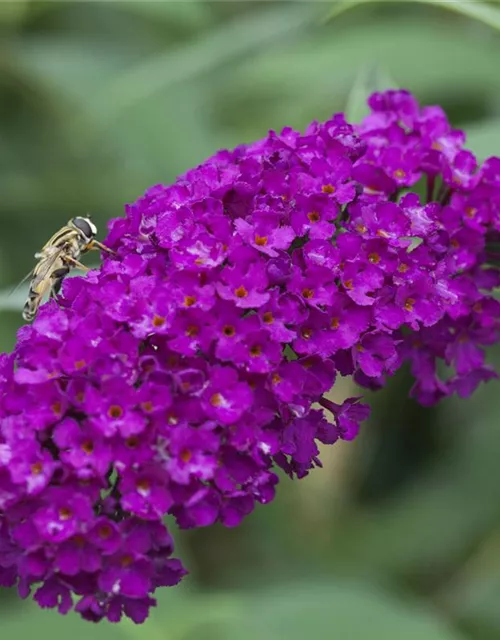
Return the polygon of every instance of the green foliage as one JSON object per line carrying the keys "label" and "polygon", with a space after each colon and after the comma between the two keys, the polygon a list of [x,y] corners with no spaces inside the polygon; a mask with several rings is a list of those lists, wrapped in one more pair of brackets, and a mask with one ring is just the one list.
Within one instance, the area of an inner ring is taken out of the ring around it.
{"label": "green foliage", "polygon": [[[92,629],[92,635],[98,640],[105,637],[109,640],[147,637],[153,640],[233,640],[253,640],[257,638],[264,640],[300,640],[308,634],[319,638],[335,637],[362,638],[368,636],[373,640],[440,640],[459,640],[463,637],[449,628],[445,622],[421,601],[404,599],[376,585],[369,586],[355,581],[340,583],[305,582],[236,595],[224,594],[199,595],[182,590],[162,598],[159,607],[142,627],[136,627],[127,621],[115,626],[102,624]],[[55,640],[64,640],[70,633],[74,640],[84,640],[89,632],[89,624],[69,616],[64,618],[53,612],[42,612],[33,605],[28,605],[14,613],[8,614],[2,622],[2,631],[14,637],[25,634],[29,638],[41,628]]]}
{"label": "green foliage", "polygon": [[422,640],[459,640],[460,636],[452,632],[442,620],[419,603],[406,601],[375,586],[368,586],[349,581],[338,584],[318,583],[312,584],[305,582],[301,585],[270,590],[262,590],[257,597],[249,597],[245,607],[245,613],[229,629],[229,633],[218,635],[223,638],[229,638],[277,640],[283,638],[298,640],[308,636],[318,638],[338,637],[343,638],[362,638],[369,637],[373,640]]}
{"label": "green foliage", "polygon": [[[10,291],[32,267],[32,256],[50,233],[73,215],[91,212],[103,238],[107,220],[122,214],[124,203],[136,199],[149,184],[168,182],[218,149],[263,136],[269,128],[299,127],[343,109],[356,121],[366,112],[365,99],[371,91],[397,85],[411,89],[422,102],[443,105],[455,125],[467,129],[470,147],[482,158],[500,153],[500,7],[498,2],[449,2],[434,0],[407,2],[187,2],[47,2],[19,0],[0,3],[1,52],[0,61],[0,206],[2,221],[0,240],[0,349],[12,348],[26,290]],[[500,436],[495,382],[484,388],[470,401],[449,400],[433,411],[421,409],[406,399],[411,382],[404,371],[385,391],[370,396],[375,413],[358,440],[323,451],[324,468],[297,484],[283,478],[275,503],[258,509],[239,529],[212,528],[196,532],[176,532],[179,551],[192,572],[180,588],[162,590],[159,608],[145,626],[102,624],[96,627],[21,602],[7,590],[0,597],[0,631],[4,637],[30,638],[40,630],[57,638],[120,637],[180,640],[303,638],[307,633],[318,638],[405,640],[487,640],[500,637],[500,597],[498,467]]]}
{"label": "green foliage", "polygon": [[[451,2],[448,0],[413,0],[414,4],[418,3],[447,11],[455,12],[464,16],[481,22],[494,29],[500,30],[500,10],[494,6],[495,0],[491,2],[476,1],[474,2]],[[333,20],[343,13],[360,6],[372,4],[380,4],[379,0],[350,0],[346,2],[341,1],[333,3],[335,6],[327,16],[327,21]]]}

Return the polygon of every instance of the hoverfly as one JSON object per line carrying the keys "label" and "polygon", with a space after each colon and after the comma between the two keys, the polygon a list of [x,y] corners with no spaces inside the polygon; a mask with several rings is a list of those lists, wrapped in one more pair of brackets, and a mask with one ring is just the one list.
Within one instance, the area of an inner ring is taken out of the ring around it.
{"label": "hoverfly", "polygon": [[73,267],[89,272],[89,268],[78,261],[81,255],[91,250],[102,250],[115,254],[112,250],[96,240],[97,228],[89,217],[74,217],[63,227],[53,235],[35,256],[38,262],[33,271],[26,277],[31,277],[29,293],[22,313],[23,319],[29,322],[33,320],[45,295],[49,293],[49,298],[55,298],[59,292],[63,281]]}

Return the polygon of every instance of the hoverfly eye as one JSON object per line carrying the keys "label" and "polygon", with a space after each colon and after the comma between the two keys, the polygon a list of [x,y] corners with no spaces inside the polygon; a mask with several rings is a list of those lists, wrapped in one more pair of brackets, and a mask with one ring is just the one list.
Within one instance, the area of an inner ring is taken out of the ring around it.
{"label": "hoverfly eye", "polygon": [[96,234],[97,230],[94,224],[89,220],[85,218],[81,217],[77,217],[72,220],[73,225],[87,238],[89,239],[93,238]]}

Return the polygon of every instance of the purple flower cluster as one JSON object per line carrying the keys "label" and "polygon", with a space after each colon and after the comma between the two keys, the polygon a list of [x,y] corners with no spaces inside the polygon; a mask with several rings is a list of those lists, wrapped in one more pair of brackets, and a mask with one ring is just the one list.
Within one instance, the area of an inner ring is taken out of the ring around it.
{"label": "purple flower cluster", "polygon": [[[16,585],[24,598],[34,589],[38,604],[65,612],[74,607],[85,619],[118,621],[123,613],[139,623],[147,617],[156,587],[176,584],[186,572],[172,554],[172,541],[162,521],[168,514],[183,528],[207,526],[217,521],[235,527],[259,503],[269,503],[274,497],[277,467],[300,479],[320,463],[318,445],[354,438],[369,409],[353,397],[338,405],[325,396],[339,376],[353,375],[358,384],[377,389],[408,360],[415,376],[414,396],[426,405],[454,392],[466,397],[479,382],[496,376],[484,362],[484,346],[498,341],[500,308],[491,291],[500,283],[492,249],[500,230],[500,159],[490,158],[479,168],[472,153],[462,149],[465,135],[452,129],[440,107],[421,108],[407,91],[391,91],[370,97],[371,114],[358,126],[350,126],[341,114],[322,124],[314,123],[302,134],[287,128],[253,144],[218,153],[168,186],[156,185],[126,210],[126,217],[112,221],[106,244],[115,251],[97,271],[65,281],[61,300],[45,304],[33,325],[21,327],[15,352],[0,356],[0,585]],[[447,379],[438,377],[439,361],[450,367]]]}

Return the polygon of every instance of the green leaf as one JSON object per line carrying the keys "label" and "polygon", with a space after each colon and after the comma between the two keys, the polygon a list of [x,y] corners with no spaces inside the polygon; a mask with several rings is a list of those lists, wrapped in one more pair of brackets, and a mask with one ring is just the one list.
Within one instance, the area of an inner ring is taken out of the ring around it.
{"label": "green leaf", "polygon": [[373,77],[375,72],[374,68],[366,67],[360,70],[347,97],[345,111],[346,119],[350,122],[360,122],[369,112],[367,104],[367,99],[372,92],[371,88],[374,84]]}
{"label": "green leaf", "polygon": [[69,37],[63,34],[52,37],[41,36],[26,38],[19,43],[10,44],[9,57],[16,61],[15,71],[21,81],[35,87],[47,97],[57,100],[63,100],[67,105],[69,101],[81,109],[88,98],[101,88],[107,86],[116,75],[122,73],[141,58],[138,51],[125,43],[113,41],[105,42],[101,41],[95,42],[90,46],[87,39],[80,37]]}
{"label": "green leaf", "polygon": [[453,576],[453,580],[449,588],[442,591],[440,599],[445,602],[448,610],[452,610],[458,619],[469,626],[479,627],[483,626],[496,632],[495,638],[500,637],[500,612],[498,604],[500,597],[500,568],[498,560],[498,536],[500,532],[496,531],[494,540],[489,540],[489,548],[480,548],[478,553],[467,563],[463,572]]}
{"label": "green leaf", "polygon": [[467,139],[466,146],[472,150],[478,157],[481,160],[493,155],[500,155],[500,119],[489,119],[473,123],[466,127]]}
{"label": "green leaf", "polygon": [[[500,10],[490,4],[476,0],[469,2],[456,2],[448,0],[413,0],[413,4],[417,3],[437,7],[454,12],[481,22],[494,29],[500,31]],[[335,7],[326,16],[325,21],[328,22],[333,20],[342,14],[351,9],[364,5],[383,4],[378,0],[355,0],[352,2],[335,2]],[[405,1],[398,4],[407,4]]]}
{"label": "green leaf", "polygon": [[188,2],[165,2],[156,0],[126,1],[113,2],[113,7],[117,10],[137,16],[153,20],[156,23],[160,22],[170,26],[193,29],[208,26],[212,20],[210,6],[203,2],[190,1]]}
{"label": "green leaf", "polygon": [[[95,20],[99,21],[102,9],[128,14],[132,17],[138,17],[153,21],[156,24],[160,23],[191,29],[205,26],[209,24],[211,19],[210,7],[201,0],[188,0],[174,3],[170,0],[99,0],[99,5],[92,6],[91,10]],[[47,13],[68,12],[68,7],[74,0],[51,0],[43,2],[34,2],[31,11],[35,16],[43,15],[46,20]],[[30,0],[7,0],[7,3],[14,4],[18,2],[24,2],[28,4]]]}
{"label": "green leaf", "polygon": [[347,98],[345,111],[346,119],[350,122],[359,122],[370,112],[367,103],[368,98],[373,92],[397,88],[396,82],[391,78],[389,73],[383,70],[378,66],[366,66],[359,71]]}
{"label": "green leaf", "polygon": [[487,2],[483,2],[475,0],[474,2],[450,2],[446,0],[416,0],[419,2],[433,6],[439,5],[444,9],[453,11],[481,22],[492,28],[500,31],[500,10]]}
{"label": "green leaf", "polygon": [[300,3],[296,5],[287,5],[278,9],[266,10],[230,21],[192,44],[188,44],[177,51],[167,51],[140,63],[119,76],[91,100],[91,109],[108,119],[114,118],[116,114],[138,102],[149,98],[161,89],[170,88],[179,83],[189,81],[211,72],[216,68],[233,61],[239,57],[246,56],[291,35],[297,30],[310,23],[317,10],[312,10],[311,6]]}
{"label": "green leaf", "polygon": [[263,134],[263,121],[266,128],[280,128],[284,123],[301,129],[312,119],[326,119],[335,111],[344,109],[349,92],[360,69],[377,66],[390,74],[391,84],[409,89],[424,103],[440,104],[447,108],[458,100],[466,100],[481,110],[495,104],[500,91],[500,76],[497,72],[497,60],[500,55],[500,46],[496,40],[480,40],[469,32],[468,25],[458,25],[443,38],[442,26],[422,16],[415,16],[407,21],[389,15],[382,20],[360,21],[333,34],[331,28],[326,27],[312,34],[306,31],[292,43],[284,42],[269,55],[266,51],[239,65],[237,73],[232,75],[230,84],[219,81],[217,95],[221,124],[229,122],[239,137],[243,129],[248,140]]}
{"label": "green leaf", "polygon": [[[160,90],[153,100],[136,103],[119,115],[102,130],[95,141],[98,145],[105,139],[109,149],[113,149],[113,155],[120,168],[122,184],[118,182],[121,177],[117,176],[117,187],[125,200],[134,198],[150,184],[159,183],[166,183],[174,179],[180,170],[186,170],[198,164],[206,157],[213,154],[220,144],[216,129],[210,125],[206,111],[206,93],[203,87],[196,84],[187,84],[179,87],[175,94],[165,89]],[[93,139],[89,137],[89,146],[93,143]]]}
{"label": "green leaf", "polygon": [[20,313],[26,300],[28,292],[28,286],[24,286],[13,293],[11,289],[0,291],[0,312],[16,312]]}
{"label": "green leaf", "polygon": [[18,0],[14,1],[8,1],[0,2],[0,23],[4,26],[8,25],[9,26],[22,24],[29,10],[29,0]]}
{"label": "green leaf", "polygon": [[0,630],[2,637],[19,638],[19,640],[30,640],[39,635],[42,628],[45,635],[53,640],[87,640],[91,634],[92,640],[123,640],[123,633],[119,625],[114,625],[107,623],[96,625],[82,620],[76,613],[69,613],[65,617],[53,610],[42,610],[32,601],[20,602],[19,600],[16,604],[10,603],[8,607],[3,608],[1,613]]}
{"label": "green leaf", "polygon": [[[357,510],[344,518],[345,524],[338,528],[332,562],[336,565],[348,566],[362,575],[380,575],[380,573],[423,580],[429,579],[428,568],[433,566],[437,576],[445,568],[459,565],[470,548],[500,523],[500,505],[492,485],[498,469],[498,452],[500,445],[500,426],[497,415],[498,388],[493,383],[480,387],[472,398],[466,401],[457,399],[448,400],[440,406],[442,423],[450,425],[448,447],[435,466],[429,466],[407,487],[376,507]],[[404,429],[404,418],[400,426]]]}
{"label": "green leaf", "polygon": [[[145,625],[151,640],[186,640],[190,639],[207,640],[212,638],[211,629],[220,629],[240,619],[241,614],[245,607],[245,597],[237,596],[231,593],[224,592],[218,593],[202,593],[191,591],[187,582],[178,587],[171,589],[163,589],[157,592],[158,602],[158,607],[152,611],[151,618]],[[140,629],[134,627],[135,635],[141,635]],[[167,593],[175,590],[179,592],[175,595]]]}
{"label": "green leaf", "polygon": [[124,617],[117,625],[104,620],[98,626],[82,619],[74,610],[63,616],[54,610],[41,610],[34,601],[11,600],[8,607],[2,609],[0,623],[0,632],[3,637],[9,637],[30,640],[37,635],[41,627],[51,640],[86,640],[90,636],[96,640],[129,640],[146,638],[150,640],[184,640],[194,632],[199,640],[204,640],[206,628],[211,625],[226,624],[239,616],[244,603],[230,594],[209,594],[205,595],[194,593],[186,580],[180,585],[170,588],[161,588],[154,594],[158,602],[157,607],[151,608],[149,617],[142,625],[136,625]]}
{"label": "green leaf", "polygon": [[341,0],[334,0],[333,4],[334,8],[329,11],[324,17],[322,21],[326,23],[332,21],[348,11],[355,8],[366,4],[371,1],[372,3],[376,0],[349,0],[345,1]]}
{"label": "green leaf", "polygon": [[444,620],[418,602],[408,602],[376,586],[346,580],[332,584],[327,582],[311,584],[306,583],[263,590],[257,596],[243,595],[245,604],[236,623],[228,623],[224,631],[220,630],[219,638],[245,640],[283,640],[302,640],[306,638],[334,638],[354,640],[424,640],[459,640],[461,636],[452,631]]}

